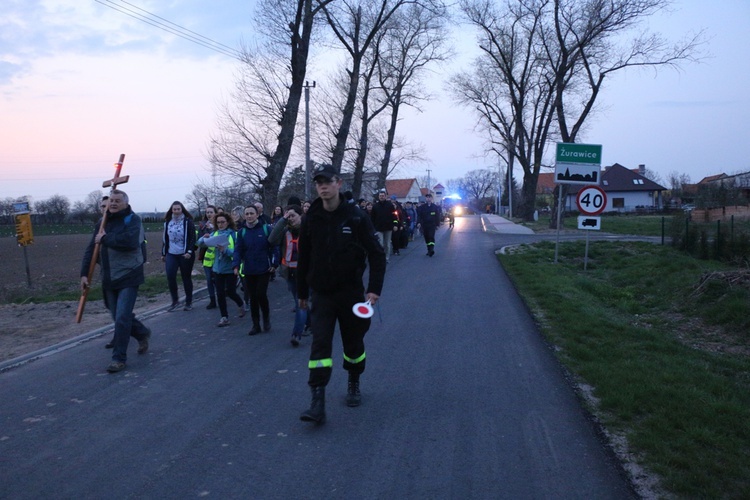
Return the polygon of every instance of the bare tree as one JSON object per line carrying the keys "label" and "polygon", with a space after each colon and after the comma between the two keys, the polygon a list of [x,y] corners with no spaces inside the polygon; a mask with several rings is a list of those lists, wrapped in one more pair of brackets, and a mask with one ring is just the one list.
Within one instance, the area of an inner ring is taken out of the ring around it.
{"label": "bare tree", "polygon": [[542,0],[515,1],[510,0],[498,8],[492,0],[468,0],[461,3],[464,13],[479,32],[479,46],[482,52],[476,63],[474,72],[456,75],[451,80],[451,85],[458,102],[474,108],[479,115],[479,126],[487,134],[490,151],[494,151],[505,163],[511,172],[516,162],[523,168],[524,176],[521,216],[532,217],[536,185],[546,146],[554,129],[553,103],[554,87],[543,60],[538,57],[538,43],[543,27],[543,17],[548,1]]}
{"label": "bare tree", "polygon": [[425,5],[416,3],[407,6],[394,14],[385,33],[384,40],[379,46],[378,69],[381,90],[385,93],[390,110],[389,123],[380,166],[379,178],[380,186],[384,186],[386,178],[398,162],[392,162],[394,149],[397,148],[396,132],[402,105],[418,108],[419,102],[430,98],[423,91],[422,76],[431,64],[449,59],[453,52],[447,48],[446,11],[441,5],[435,4]]}
{"label": "bare tree", "polygon": [[247,183],[259,193],[266,208],[275,205],[280,185],[292,150],[298,113],[304,86],[315,15],[333,0],[261,0],[257,10],[256,28],[264,35],[264,45],[253,50],[246,47],[242,51],[243,67],[234,92],[235,107],[225,106],[219,122],[221,132],[211,140],[209,155],[211,163],[222,173]]}
{"label": "bare tree", "polygon": [[[364,58],[379,34],[396,11],[403,6],[417,2],[419,0],[372,0],[368,1],[350,0],[338,0],[322,7],[329,26],[349,57],[347,70],[348,82],[346,96],[340,116],[340,122],[335,137],[335,145],[331,153],[331,163],[337,171],[341,171],[354,114]],[[424,4],[431,0],[422,0]]]}
{"label": "bare tree", "polygon": [[[517,159],[524,169],[524,183],[522,189],[521,216],[529,220],[533,214],[536,184],[546,146],[558,134],[562,142],[574,142],[592,113],[606,77],[626,68],[649,67],[653,69],[663,66],[677,68],[681,62],[696,60],[702,36],[698,34],[672,45],[658,35],[646,33],[627,38],[646,18],[669,4],[667,0],[506,0],[499,5],[492,0],[462,0],[461,5],[464,12],[481,33],[480,47],[484,52],[483,61],[495,65],[475,74],[472,87],[480,91],[460,94],[465,104],[474,104],[480,112],[480,124],[498,139],[498,152],[507,151],[510,160]],[[502,114],[494,103],[502,102],[502,98],[509,99]],[[619,40],[630,40],[625,46]]]}
{"label": "bare tree", "polygon": [[69,215],[71,205],[69,199],[63,195],[56,194],[47,199],[35,203],[34,206],[36,212],[43,216],[44,220],[49,223],[58,224],[62,224]]}
{"label": "bare tree", "polygon": [[468,172],[460,181],[461,191],[473,200],[475,208],[480,209],[484,200],[494,194],[497,181],[497,176],[495,172],[487,169],[476,169]]}

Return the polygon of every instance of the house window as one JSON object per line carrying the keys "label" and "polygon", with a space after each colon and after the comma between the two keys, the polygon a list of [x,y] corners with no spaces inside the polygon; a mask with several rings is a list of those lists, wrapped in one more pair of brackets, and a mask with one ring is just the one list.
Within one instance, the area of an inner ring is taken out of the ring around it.
{"label": "house window", "polygon": [[623,198],[613,198],[612,201],[612,207],[615,208],[624,208],[625,206],[625,199]]}
{"label": "house window", "polygon": [[633,179],[633,183],[637,185],[643,185],[644,183],[642,179]]}

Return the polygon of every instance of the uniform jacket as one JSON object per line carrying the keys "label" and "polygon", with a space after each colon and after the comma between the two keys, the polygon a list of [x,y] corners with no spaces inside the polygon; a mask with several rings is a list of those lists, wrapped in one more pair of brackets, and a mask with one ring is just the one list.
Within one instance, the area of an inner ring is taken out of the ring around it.
{"label": "uniform jacket", "polygon": [[239,269],[241,263],[243,264],[242,275],[259,275],[268,272],[270,267],[278,267],[278,248],[270,244],[268,240],[271,230],[270,226],[264,224],[259,221],[253,228],[243,227],[238,230],[236,243],[233,260],[233,268]]}
{"label": "uniform jacket", "polygon": [[433,203],[431,204],[424,204],[417,208],[418,222],[424,227],[436,227],[440,225],[442,218],[442,213],[440,207]]}
{"label": "uniform jacket", "polygon": [[[138,286],[144,283],[144,274],[143,270],[144,256],[143,248],[145,237],[143,226],[140,218],[129,206],[125,209],[108,215],[104,230],[106,234],[100,241],[99,262],[101,266],[102,287],[114,290]],[[81,269],[81,276],[87,276],[93,255],[95,244],[95,236],[99,231],[100,221],[95,228],[92,238],[84,254]]]}
{"label": "uniform jacket", "polygon": [[362,289],[364,270],[369,262],[369,281],[366,291],[380,295],[382,290],[386,266],[385,253],[376,235],[375,229],[367,214],[355,205],[347,203],[344,197],[340,195],[341,203],[335,211],[329,212],[324,209],[321,199],[315,200],[304,218],[300,228],[297,289],[299,299],[307,299],[311,288],[318,293],[329,293],[345,289]]}

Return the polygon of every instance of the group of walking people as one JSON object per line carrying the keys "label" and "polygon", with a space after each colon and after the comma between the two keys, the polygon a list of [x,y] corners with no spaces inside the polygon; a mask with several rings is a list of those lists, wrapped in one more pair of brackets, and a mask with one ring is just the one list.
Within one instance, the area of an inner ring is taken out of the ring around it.
{"label": "group of walking people", "polygon": [[[383,286],[387,260],[407,244],[417,230],[422,230],[430,257],[434,254],[434,234],[442,219],[440,209],[429,194],[419,207],[407,202],[403,207],[383,190],[369,208],[367,203],[354,203],[341,192],[342,180],[335,168],[324,164],[316,168],[312,177],[318,196],[311,204],[292,197],[285,207],[275,207],[270,218],[264,215],[260,203],[236,208],[227,213],[219,207],[209,206],[198,225],[180,201],[173,202],[165,217],[162,252],[171,300],[170,311],[193,309],[192,269],[196,259],[200,260],[207,279],[209,298],[207,309],[219,309],[219,327],[230,325],[229,300],[236,305],[238,317],[244,317],[249,308],[252,324],[249,335],[271,330],[270,310],[267,292],[269,284],[276,272],[283,278],[294,301],[295,318],[290,342],[296,347],[307,327],[312,331],[308,382],[312,396],[310,407],[299,416],[303,420],[320,424],[326,420],[325,389],[331,377],[333,365],[333,337],[338,323],[343,345],[343,368],[349,373],[345,405],[355,407],[361,405],[360,378],[366,367],[364,337],[370,326],[370,316],[356,313],[361,302],[377,305]],[[92,261],[94,247],[101,246],[102,284],[107,305],[115,322],[112,361],[107,370],[113,373],[125,369],[129,337],[137,339],[139,355],[147,352],[152,332],[132,313],[138,289],[144,280],[145,240],[141,219],[132,211],[125,192],[113,190],[103,216],[84,255],[81,278],[82,288],[89,286],[84,270]],[[177,273],[184,287],[184,303],[179,301]],[[364,275],[369,269],[369,278],[366,285]],[[240,284],[244,297],[237,292]]]}
{"label": "group of walking people", "polygon": [[400,255],[400,250],[406,248],[413,239],[416,231],[423,233],[427,249],[427,255],[431,257],[435,254],[435,232],[443,220],[442,212],[440,206],[434,203],[432,195],[427,193],[424,201],[415,206],[411,201],[407,201],[402,205],[395,195],[391,195],[389,200],[386,189],[381,189],[378,193],[378,199],[373,202],[360,201],[360,208],[364,209],[370,216],[386,255],[386,261],[390,263],[390,255]]}

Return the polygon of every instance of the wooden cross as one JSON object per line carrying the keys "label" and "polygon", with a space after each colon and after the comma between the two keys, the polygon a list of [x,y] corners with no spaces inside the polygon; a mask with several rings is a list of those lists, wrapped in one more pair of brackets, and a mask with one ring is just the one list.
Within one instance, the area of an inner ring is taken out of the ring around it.
{"label": "wooden cross", "polygon": [[[80,323],[82,318],[88,293],[90,289],[96,265],[100,251],[101,243],[96,241],[89,268],[88,275],[88,286],[82,289],[81,295],[76,316],[76,322]],[[103,182],[102,187],[111,187],[111,191],[115,190],[119,184],[123,184],[128,182],[130,176],[121,176],[121,171],[125,156],[125,154],[121,154],[117,163],[114,164],[116,170],[113,178]],[[99,229],[99,234],[104,233],[104,229],[107,221],[108,211],[104,209]]]}

